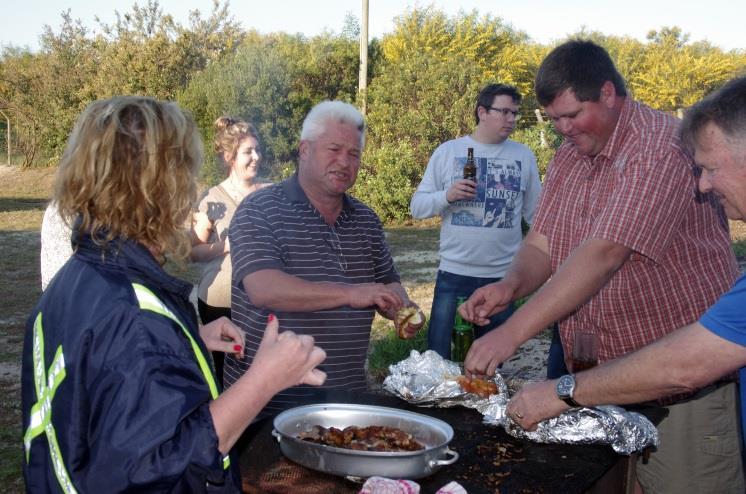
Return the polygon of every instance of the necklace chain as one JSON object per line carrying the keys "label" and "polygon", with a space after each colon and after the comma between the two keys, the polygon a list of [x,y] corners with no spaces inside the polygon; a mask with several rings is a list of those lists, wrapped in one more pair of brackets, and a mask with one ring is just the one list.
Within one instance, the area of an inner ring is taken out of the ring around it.
{"label": "necklace chain", "polygon": [[245,192],[236,184],[236,179],[234,175],[230,175],[228,182],[230,183],[229,192],[233,198],[239,204],[249,193],[253,192],[256,186],[255,183],[251,185],[249,190]]}

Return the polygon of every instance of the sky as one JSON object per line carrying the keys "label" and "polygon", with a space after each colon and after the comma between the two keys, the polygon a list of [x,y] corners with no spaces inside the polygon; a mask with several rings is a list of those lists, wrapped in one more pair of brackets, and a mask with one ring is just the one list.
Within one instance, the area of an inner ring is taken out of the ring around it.
{"label": "sky", "polygon": [[[746,2],[730,0],[710,0],[706,2],[687,0],[594,0],[514,0],[507,2],[492,0],[440,0],[415,2],[406,0],[369,0],[369,33],[371,38],[393,31],[394,18],[411,7],[433,5],[451,15],[475,9],[482,13],[499,17],[517,29],[526,32],[534,41],[545,44],[560,40],[584,28],[610,35],[627,35],[644,41],[649,30],[676,25],[690,36],[690,41],[706,40],[726,50],[746,48],[746,38],[743,27],[746,16]],[[256,29],[263,33],[278,31],[315,35],[325,30],[341,32],[347,12],[361,18],[362,0],[233,0],[229,10],[245,29]],[[59,32],[62,11],[70,9],[72,18],[81,20],[84,25],[95,32],[97,16],[106,23],[113,23],[115,10],[124,13],[130,10],[136,0],[20,0],[13,3],[12,8],[4,8],[0,17],[0,45],[10,45],[38,49],[40,35],[45,24]],[[212,6],[211,0],[160,0],[163,13],[171,14],[178,21],[186,25],[189,11],[199,9],[206,17]],[[141,0],[137,3],[142,6],[147,1]]]}

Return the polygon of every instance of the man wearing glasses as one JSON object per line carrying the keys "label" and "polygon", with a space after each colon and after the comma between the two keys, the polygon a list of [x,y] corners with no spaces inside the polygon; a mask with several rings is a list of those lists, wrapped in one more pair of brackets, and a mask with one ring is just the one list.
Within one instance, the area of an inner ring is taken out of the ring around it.
{"label": "man wearing glasses", "polygon": [[[502,84],[491,84],[480,90],[475,107],[476,128],[473,133],[444,143],[437,148],[431,157],[422,180],[411,201],[411,212],[416,219],[441,215],[440,263],[435,286],[428,333],[428,347],[446,358],[451,358],[451,333],[459,297],[468,298],[477,288],[501,280],[522,239],[521,218],[531,223],[541,186],[535,157],[528,147],[508,139],[514,130],[518,119],[521,96],[514,87]],[[481,336],[507,319],[513,310],[511,305],[476,328],[476,336]],[[463,171],[471,147],[477,171],[476,180],[465,179]]]}

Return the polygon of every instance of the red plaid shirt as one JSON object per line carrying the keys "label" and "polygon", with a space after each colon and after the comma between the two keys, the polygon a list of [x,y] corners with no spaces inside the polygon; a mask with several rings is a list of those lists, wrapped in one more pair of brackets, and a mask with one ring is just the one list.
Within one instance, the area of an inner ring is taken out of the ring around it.
{"label": "red plaid shirt", "polygon": [[697,320],[734,282],[737,272],[726,220],[721,207],[710,194],[702,195],[697,192],[691,158],[678,144],[676,119],[627,98],[614,131],[603,150],[593,158],[580,155],[569,141],[560,147],[551,163],[538,206],[533,229],[548,238],[552,272],[556,271],[575,248],[589,238],[606,239],[629,247],[634,252],[602,289],[583,306],[559,323],[566,357],[572,355],[573,331],[580,330],[597,333],[600,340],[599,363],[613,359],[648,344],[672,331]]}

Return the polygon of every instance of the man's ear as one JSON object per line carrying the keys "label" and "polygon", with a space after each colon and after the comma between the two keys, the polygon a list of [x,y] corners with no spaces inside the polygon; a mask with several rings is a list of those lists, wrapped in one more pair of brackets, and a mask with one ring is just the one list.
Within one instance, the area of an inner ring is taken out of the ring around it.
{"label": "man's ear", "polygon": [[613,83],[609,80],[605,81],[600,90],[599,101],[609,108],[613,107],[616,101],[616,95],[617,97],[616,89]]}
{"label": "man's ear", "polygon": [[309,148],[310,146],[310,142],[306,140],[301,140],[299,146],[299,158],[304,161],[305,161],[310,150]]}
{"label": "man's ear", "polygon": [[480,105],[478,105],[477,110],[477,114],[479,118],[479,119],[480,124],[486,114],[487,113],[487,109],[484,107]]}

